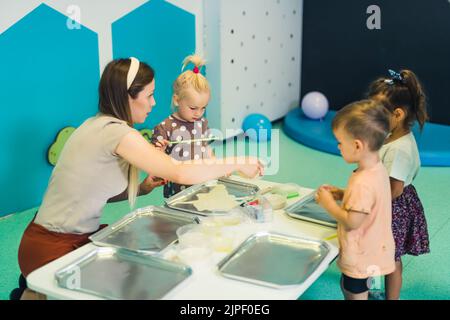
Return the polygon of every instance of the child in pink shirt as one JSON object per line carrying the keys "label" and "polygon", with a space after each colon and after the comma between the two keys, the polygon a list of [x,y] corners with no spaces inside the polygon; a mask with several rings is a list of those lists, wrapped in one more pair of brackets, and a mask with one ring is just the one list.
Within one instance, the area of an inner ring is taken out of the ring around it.
{"label": "child in pink shirt", "polygon": [[[346,190],[327,185],[320,187],[316,195],[316,201],[338,221],[338,235],[340,250],[338,265],[342,273],[341,286],[345,299],[352,300],[368,299],[368,292],[370,285],[370,277],[391,274],[395,269],[395,262],[394,258],[395,246],[391,226],[392,215],[389,176],[379,157],[379,150],[383,144],[389,132],[389,117],[387,112],[381,104],[370,100],[363,100],[351,104],[338,111],[332,123],[333,132],[337,140],[341,155],[347,163],[357,163],[358,167],[351,175]],[[335,200],[342,200],[342,205],[338,204]]]}

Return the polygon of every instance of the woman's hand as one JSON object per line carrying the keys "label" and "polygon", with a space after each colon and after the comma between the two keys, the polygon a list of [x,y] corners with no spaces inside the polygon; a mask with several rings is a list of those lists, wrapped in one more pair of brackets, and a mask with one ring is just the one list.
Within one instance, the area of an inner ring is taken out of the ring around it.
{"label": "woman's hand", "polygon": [[158,140],[155,144],[156,149],[161,150],[159,151],[165,152],[165,151],[169,144],[169,141],[165,139],[161,140]]}
{"label": "woman's hand", "polygon": [[315,197],[316,202],[321,206],[328,211],[331,211],[332,206],[333,206],[337,205],[334,197],[332,192],[331,192],[329,188],[331,186],[323,185],[317,190]]}
{"label": "woman's hand", "polygon": [[140,188],[139,195],[144,195],[150,193],[154,188],[167,184],[168,181],[164,179],[157,177],[151,176],[147,176],[145,180],[140,184]]}
{"label": "woman's hand", "polygon": [[260,161],[255,157],[245,157],[244,159],[242,158],[236,158],[236,161],[240,162],[244,162],[243,164],[239,166],[238,173],[246,178],[254,178],[258,176],[262,176],[264,173],[264,167]]}

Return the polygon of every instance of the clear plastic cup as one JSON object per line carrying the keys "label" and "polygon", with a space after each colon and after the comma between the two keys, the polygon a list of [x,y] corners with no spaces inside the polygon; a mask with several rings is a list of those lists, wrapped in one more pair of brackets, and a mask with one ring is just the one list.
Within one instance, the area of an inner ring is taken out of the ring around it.
{"label": "clear plastic cup", "polygon": [[176,233],[178,237],[177,255],[180,260],[185,263],[189,265],[195,264],[206,260],[211,256],[212,250],[208,235],[203,231],[203,226],[196,224],[188,224],[177,229]]}
{"label": "clear plastic cup", "polygon": [[187,224],[177,229],[176,232],[178,239],[180,245],[200,246],[207,240],[205,235],[202,230],[202,226],[198,224]]}
{"label": "clear plastic cup", "polygon": [[178,244],[177,251],[177,255],[179,260],[184,263],[189,265],[193,265],[207,261],[209,261],[212,251],[210,247],[202,246],[179,245]]}

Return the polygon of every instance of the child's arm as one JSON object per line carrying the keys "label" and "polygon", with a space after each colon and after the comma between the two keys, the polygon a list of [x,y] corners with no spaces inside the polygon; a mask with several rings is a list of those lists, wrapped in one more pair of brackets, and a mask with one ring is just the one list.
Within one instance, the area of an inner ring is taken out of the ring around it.
{"label": "child's arm", "polygon": [[398,180],[394,178],[390,177],[391,195],[393,200],[400,196],[403,192],[404,186],[404,181]]}
{"label": "child's arm", "polygon": [[360,211],[346,209],[338,205],[333,196],[330,190],[327,189],[327,186],[323,186],[318,189],[316,196],[316,201],[331,215],[340,223],[347,229],[353,230],[359,228],[362,224],[368,213]]}
{"label": "child's arm", "polygon": [[164,153],[168,145],[168,140],[169,140],[168,136],[164,127],[160,124],[153,129],[153,133],[152,137],[151,142],[157,149],[163,151]]}

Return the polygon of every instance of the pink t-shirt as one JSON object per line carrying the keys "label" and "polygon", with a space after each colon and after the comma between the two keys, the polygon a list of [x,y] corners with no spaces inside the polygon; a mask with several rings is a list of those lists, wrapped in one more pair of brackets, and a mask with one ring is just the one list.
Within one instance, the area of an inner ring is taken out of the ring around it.
{"label": "pink t-shirt", "polygon": [[[380,161],[370,169],[362,170],[358,169],[349,178],[348,185],[343,198],[343,207],[347,210],[351,209],[368,213],[359,229],[347,230],[342,224],[338,224],[338,232],[340,248],[340,255],[337,263],[342,272],[348,276],[359,279],[392,273],[395,269],[395,262],[394,258],[395,246],[391,226],[392,215],[391,204],[391,193],[388,173]],[[354,212],[350,211],[350,214],[364,214]]]}

